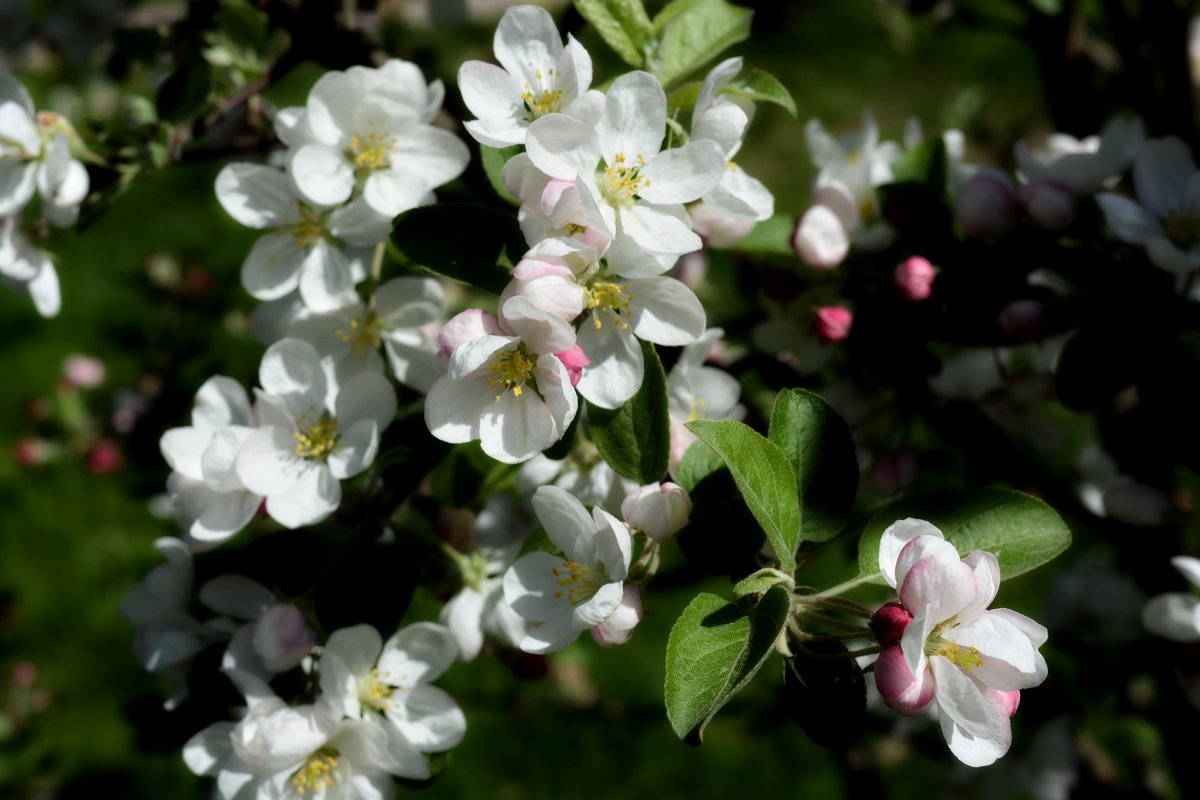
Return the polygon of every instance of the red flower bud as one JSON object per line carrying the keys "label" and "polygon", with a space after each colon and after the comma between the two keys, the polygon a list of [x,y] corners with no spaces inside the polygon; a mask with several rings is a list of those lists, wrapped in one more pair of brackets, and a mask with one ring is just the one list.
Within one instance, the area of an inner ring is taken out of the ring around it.
{"label": "red flower bud", "polygon": [[909,622],[913,619],[913,615],[898,602],[890,602],[883,605],[873,616],[869,625],[877,640],[881,645],[888,646],[898,643]]}

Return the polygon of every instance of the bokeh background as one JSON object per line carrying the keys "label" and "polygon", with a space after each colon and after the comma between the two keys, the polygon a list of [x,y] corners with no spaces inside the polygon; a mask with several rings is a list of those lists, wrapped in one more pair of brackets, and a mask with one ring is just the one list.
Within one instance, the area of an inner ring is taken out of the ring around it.
{"label": "bokeh background", "polygon": [[[1007,394],[967,403],[968,426],[908,425],[889,440],[879,432],[894,423],[845,411],[864,439],[861,511],[902,492],[999,484],[1046,496],[1070,524],[1076,542],[1058,561],[1004,585],[997,603],[1037,617],[1051,628],[1049,682],[1022,698],[1012,751],[998,766],[980,771],[962,767],[947,753],[935,724],[872,711],[853,745],[828,749],[813,743],[779,693],[776,661],[711,724],[702,749],[686,748],[673,736],[662,708],[663,652],[670,625],[697,590],[723,591],[728,583],[698,577],[674,550],[647,598],[648,613],[630,645],[608,652],[583,641],[541,667],[487,658],[453,668],[442,682],[467,711],[469,734],[427,796],[504,798],[629,796],[714,797],[772,790],[796,796],[971,797],[1195,797],[1196,679],[1200,664],[1196,649],[1150,638],[1138,620],[1146,596],[1183,587],[1166,559],[1200,542],[1183,514],[1140,529],[1091,513],[1070,478],[1079,443],[1094,438],[1098,419],[1047,399],[1023,407]],[[211,190],[217,170],[247,147],[233,132],[206,146],[156,156],[167,166],[144,168],[78,231],[57,233],[51,241],[62,280],[63,312],[43,321],[22,298],[0,291],[0,796],[16,798],[193,798],[210,790],[184,768],[179,749],[212,709],[162,710],[167,687],[143,671],[131,652],[132,627],[115,613],[125,592],[159,561],[152,542],[177,530],[161,509],[167,468],[157,450],[161,431],[185,422],[194,391],[209,374],[226,374],[252,384],[261,350],[248,331],[253,302],[239,286],[238,269],[255,236],[222,213]],[[1057,128],[1085,136],[1119,108],[1157,116],[1157,128],[1191,136],[1191,87],[1161,85],[1142,93],[1102,23],[1105,3],[1038,2],[924,3],[920,13],[873,0],[756,2],[752,38],[732,51],[780,78],[797,101],[799,120],[775,106],[760,106],[739,163],[775,192],[778,213],[795,217],[808,206],[814,171],[804,143],[803,122],[816,116],[833,132],[851,131],[871,108],[885,137],[899,141],[912,118],[931,136],[949,127],[966,133],[969,161],[1008,166],[1017,138],[1039,139]],[[151,99],[179,52],[144,52],[153,36],[199,12],[180,2],[3,0],[0,4],[0,59],[28,85],[39,108],[114,120],[137,108],[123,94]],[[429,1],[346,4],[364,34],[353,39],[309,37],[304,58],[247,113],[300,102],[321,71],[387,54],[409,59],[447,83],[449,115],[462,116],[453,76],[465,58],[490,59],[491,33],[503,3]],[[715,253],[710,260],[712,314],[744,347],[763,304],[755,281],[791,268],[783,257],[770,266]],[[825,547],[805,568],[827,586],[853,573],[853,541]],[[593,53],[601,80],[621,68],[576,12],[559,3],[555,14]],[[64,361],[76,353],[104,362],[103,383],[78,389],[63,381]],[[495,201],[478,161],[442,197]],[[769,411],[770,393],[750,360],[739,372],[753,419]],[[1163,1],[1182,21],[1161,59],[1188,58],[1185,4]],[[294,12],[296,42],[329,3],[266,4]],[[435,618],[436,598],[418,595],[409,618]],[[827,375],[794,380],[819,391],[831,383]],[[841,709],[820,710],[835,727]],[[255,121],[238,115],[230,130]]]}

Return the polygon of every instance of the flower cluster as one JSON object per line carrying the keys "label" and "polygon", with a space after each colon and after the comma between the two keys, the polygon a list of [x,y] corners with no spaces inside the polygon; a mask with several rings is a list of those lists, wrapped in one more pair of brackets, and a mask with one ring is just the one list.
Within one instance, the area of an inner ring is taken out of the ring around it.
{"label": "flower cluster", "polygon": [[[47,225],[66,227],[74,225],[90,185],[88,171],[72,155],[73,140],[77,138],[69,122],[59,114],[47,111],[37,112],[28,92],[7,69],[0,67],[0,278],[13,289],[29,296],[38,312],[45,317],[56,316],[61,306],[59,279],[50,257],[38,244],[46,237]],[[23,213],[35,196],[39,199],[40,219],[31,219]]]}
{"label": "flower cluster", "polygon": [[665,274],[682,255],[701,249],[702,241],[694,230],[692,214],[753,222],[773,214],[772,195],[732,161],[743,141],[750,113],[721,92],[741,69],[741,59],[725,60],[708,74],[696,99],[689,132],[668,120],[668,99],[656,77],[640,70],[616,77],[605,93],[590,89],[592,67],[588,53],[571,37],[564,46],[547,11],[521,5],[507,11],[497,30],[494,47],[500,67],[479,62],[464,63],[458,78],[465,103],[478,117],[466,129],[485,146],[523,145],[525,150],[507,161],[501,179],[520,203],[519,221],[530,249],[515,267],[496,314],[471,309],[452,319],[439,336],[441,351],[449,360],[448,372],[431,388],[425,416],[433,434],[446,442],[480,441],[488,455],[505,462],[527,461],[563,437],[579,410],[578,395],[600,408],[619,408],[639,391],[645,370],[641,342],[670,346],[691,345],[705,332],[705,311],[691,289]]}
{"label": "flower cluster", "polygon": [[996,555],[975,549],[963,559],[938,528],[923,520],[903,519],[885,529],[879,545],[879,568],[888,585],[897,590],[901,602],[884,605],[873,618],[871,626],[884,649],[875,665],[876,686],[888,706],[904,714],[917,714],[935,702],[942,731],[953,754],[969,766],[984,766],[1003,756],[1011,744],[1010,718],[1018,708],[1021,690],[1041,685],[1047,674],[1046,662],[1037,650],[1047,639],[1045,627],[1010,609],[988,609],[999,588],[1000,570]]}

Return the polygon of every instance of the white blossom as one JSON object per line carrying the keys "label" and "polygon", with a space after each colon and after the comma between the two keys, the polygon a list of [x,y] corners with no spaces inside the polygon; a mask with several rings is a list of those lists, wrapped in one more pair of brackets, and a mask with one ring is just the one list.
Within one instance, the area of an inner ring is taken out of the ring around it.
{"label": "white blossom", "polygon": [[1162,594],[1150,599],[1143,611],[1143,623],[1152,633],[1180,642],[1191,642],[1200,641],[1200,592],[1200,559],[1187,556],[1177,556],[1171,559],[1171,563],[1187,580],[1191,591]]}

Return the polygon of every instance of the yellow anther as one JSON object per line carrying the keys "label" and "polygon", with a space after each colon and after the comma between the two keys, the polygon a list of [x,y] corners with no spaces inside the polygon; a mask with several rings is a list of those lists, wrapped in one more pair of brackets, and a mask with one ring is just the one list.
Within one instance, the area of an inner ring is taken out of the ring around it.
{"label": "yellow anther", "polygon": [[629,292],[629,285],[625,283],[619,284],[607,281],[594,281],[584,291],[586,307],[593,311],[593,321],[596,329],[603,328],[602,317],[603,311],[611,311],[619,328],[626,331],[630,326],[625,318],[631,317],[632,313],[629,307],[635,295]]}
{"label": "yellow anther", "polygon": [[701,397],[697,397],[690,402],[689,413],[689,421],[694,421],[700,419],[709,419],[708,414],[700,410],[708,405],[706,400]]}
{"label": "yellow anther", "polygon": [[945,657],[952,663],[967,672],[971,672],[975,668],[983,665],[978,648],[964,646],[945,640],[940,640],[934,643],[931,636],[931,645],[926,652],[930,655],[939,655]]}
{"label": "yellow anther", "polygon": [[291,781],[293,788],[298,795],[304,796],[311,792],[315,794],[332,785],[334,781],[333,773],[337,766],[337,750],[324,748],[309,756],[302,766],[292,776]]}
{"label": "yellow anther", "polygon": [[293,238],[296,246],[302,248],[312,247],[325,237],[325,226],[322,213],[304,203],[298,203],[296,206],[298,214],[296,218],[283,224],[277,231]]}
{"label": "yellow anther", "polygon": [[364,136],[352,135],[350,142],[349,154],[357,172],[367,173],[386,168],[390,166],[393,143],[392,137],[381,133],[371,133]]}
{"label": "yellow anther", "polygon": [[604,180],[599,180],[598,183],[601,193],[610,204],[615,206],[631,204],[641,190],[650,187],[650,180],[641,176],[640,171],[646,162],[641,154],[636,155],[637,166],[624,166],[627,158],[622,152],[613,155],[613,166],[604,167]]}
{"label": "yellow anther", "polygon": [[493,362],[489,368],[492,374],[489,378],[489,384],[492,391],[496,393],[494,399],[498,402],[505,391],[511,390],[514,396],[521,397],[524,391],[523,384],[532,377],[534,363],[519,350],[497,352],[493,357]]}
{"label": "yellow anther", "polygon": [[556,577],[555,584],[563,588],[555,592],[555,599],[561,599],[565,594],[571,605],[576,605],[589,599],[603,586],[610,582],[605,574],[589,566],[568,560],[564,560],[561,567],[552,567],[552,574]]}
{"label": "yellow anther", "polygon": [[390,683],[390,675],[381,676],[378,668],[372,668],[371,672],[359,681],[358,688],[359,701],[364,708],[383,713],[389,709],[392,697],[399,691],[403,691],[403,687]]}
{"label": "yellow anther", "polygon": [[322,460],[327,457],[339,440],[338,423],[329,413],[324,413],[310,424],[308,415],[302,415],[296,420],[297,430],[292,434],[296,442],[294,453],[297,457],[314,460]]}
{"label": "yellow anther", "polygon": [[382,324],[374,312],[369,312],[361,319],[354,317],[349,321],[349,330],[338,328],[335,332],[336,337],[349,345],[350,357],[361,362],[366,360],[370,354],[376,352],[380,342],[383,328]]}
{"label": "yellow anther", "polygon": [[568,223],[565,227],[566,231],[572,236],[585,234],[588,230],[587,226],[574,223]]}

